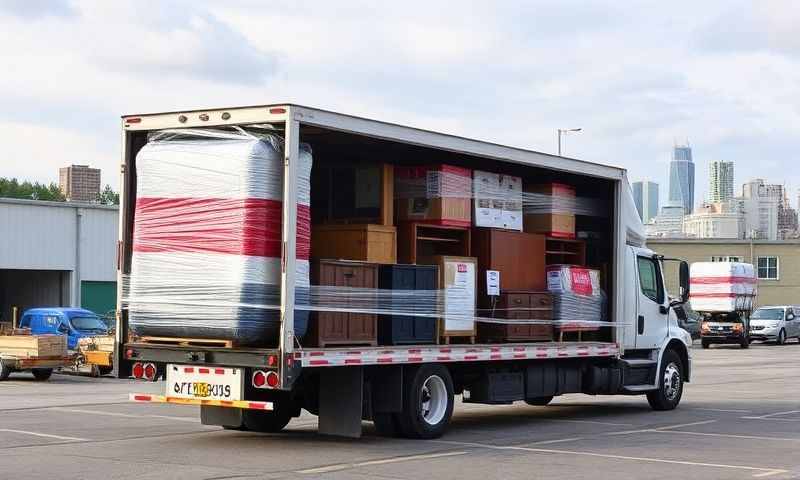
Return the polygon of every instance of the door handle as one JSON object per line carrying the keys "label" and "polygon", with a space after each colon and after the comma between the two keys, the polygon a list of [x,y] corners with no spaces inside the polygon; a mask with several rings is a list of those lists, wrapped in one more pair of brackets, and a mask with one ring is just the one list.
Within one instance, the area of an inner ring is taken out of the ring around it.
{"label": "door handle", "polygon": [[644,334],[645,318],[643,315],[639,315],[638,318],[638,334]]}
{"label": "door handle", "polygon": [[662,314],[668,314],[668,308],[664,305],[659,305],[659,312]]}

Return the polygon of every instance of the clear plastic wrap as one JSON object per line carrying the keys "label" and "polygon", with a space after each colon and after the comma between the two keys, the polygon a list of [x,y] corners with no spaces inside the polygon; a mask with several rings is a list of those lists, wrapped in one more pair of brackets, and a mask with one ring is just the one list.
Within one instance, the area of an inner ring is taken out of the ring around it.
{"label": "clear plastic wrap", "polygon": [[[279,326],[278,308],[263,308],[280,305],[280,280],[283,173],[283,140],[274,134],[256,135],[241,129],[235,130],[164,130],[153,134],[136,157],[136,195],[131,273],[123,279],[123,306],[128,309],[130,328],[135,335],[230,339],[244,345],[262,342],[275,342]],[[310,242],[310,174],[312,161],[310,147],[303,145],[300,152],[298,170],[297,241],[297,297],[302,299],[308,286]],[[295,316],[295,335],[302,336],[307,326],[307,313],[301,310]]]}
{"label": "clear plastic wrap", "polygon": [[752,310],[757,291],[757,278],[753,265],[745,263],[733,262],[696,262],[690,265],[690,302],[692,309],[698,312],[719,312],[748,311]]}
{"label": "clear plastic wrap", "polygon": [[553,319],[562,331],[589,330],[595,330],[601,326],[608,326],[606,310],[607,306],[607,297],[600,287],[599,276],[599,271],[583,267],[568,265],[553,265],[547,267],[547,286],[553,297]]}

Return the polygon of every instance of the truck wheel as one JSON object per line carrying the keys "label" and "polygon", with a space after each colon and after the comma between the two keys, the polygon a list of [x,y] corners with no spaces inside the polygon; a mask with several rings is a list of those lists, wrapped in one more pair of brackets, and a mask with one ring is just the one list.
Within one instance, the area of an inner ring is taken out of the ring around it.
{"label": "truck wheel", "polygon": [[52,375],[53,369],[43,368],[35,368],[31,370],[35,381],[45,381],[49,379]]}
{"label": "truck wheel", "polygon": [[710,342],[706,340],[701,340],[701,345],[703,349],[709,349],[710,347]]}
{"label": "truck wheel", "polygon": [[404,377],[403,400],[403,411],[397,415],[397,422],[404,436],[410,438],[431,439],[440,437],[444,432],[451,418],[454,405],[454,392],[452,379],[446,367],[436,364],[422,366],[416,369],[410,369]]}
{"label": "truck wheel", "polygon": [[111,366],[99,366],[98,368],[98,372],[100,376],[104,376],[109,374],[113,372],[113,367]]}
{"label": "truck wheel", "polygon": [[786,333],[784,329],[781,329],[779,333],[776,341],[777,345],[784,345],[786,342]]}
{"label": "truck wheel", "polygon": [[668,350],[663,354],[662,361],[662,366],[659,377],[659,389],[647,393],[647,399],[650,405],[654,410],[661,411],[671,410],[677,407],[681,399],[683,391],[683,368],[681,360],[678,354],[673,350]]}
{"label": "truck wheel", "polygon": [[1,360],[0,361],[0,381],[6,380],[9,376],[11,372],[11,367],[7,364]]}
{"label": "truck wheel", "polygon": [[264,411],[247,409],[243,411],[243,426],[246,430],[264,433],[276,433],[281,431],[288,424],[292,417],[291,409],[282,407],[276,402],[274,402],[274,411]]}
{"label": "truck wheel", "polygon": [[529,405],[534,406],[545,406],[549,404],[553,400],[554,396],[546,396],[544,397],[525,398],[525,402]]}

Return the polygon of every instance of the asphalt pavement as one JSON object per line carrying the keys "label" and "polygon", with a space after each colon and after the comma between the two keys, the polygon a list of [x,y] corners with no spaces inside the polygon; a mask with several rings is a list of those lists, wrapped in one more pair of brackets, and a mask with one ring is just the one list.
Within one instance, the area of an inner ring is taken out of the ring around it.
{"label": "asphalt pavement", "polygon": [[33,382],[29,374],[18,373],[0,384],[0,479],[177,479],[208,480],[265,478],[386,479],[593,479],[699,479],[800,478],[800,345],[793,342],[784,346],[754,344],[748,351],[726,345],[706,350],[694,349],[693,382],[687,385],[681,406],[672,412],[652,412],[643,396],[560,396],[548,407],[471,405],[458,403],[450,430],[442,439],[430,441],[391,439],[377,436],[369,422],[364,422],[364,436],[357,440],[326,437],[316,434],[316,417],[306,414],[292,421],[284,433],[272,435],[230,431],[200,425],[197,407],[128,403],[129,392],[161,393],[164,385],[71,375],[54,375],[48,383]]}

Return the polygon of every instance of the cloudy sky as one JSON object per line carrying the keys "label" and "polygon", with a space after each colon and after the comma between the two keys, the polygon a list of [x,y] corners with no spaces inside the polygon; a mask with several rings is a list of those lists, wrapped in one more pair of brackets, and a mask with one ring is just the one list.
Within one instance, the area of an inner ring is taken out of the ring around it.
{"label": "cloudy sky", "polygon": [[119,158],[119,118],[122,114],[290,101],[548,152],[556,151],[556,128],[582,127],[584,132],[566,138],[568,156],[627,167],[631,179],[650,178],[660,183],[665,197],[668,163],[673,143],[691,142],[697,167],[696,199],[704,198],[709,160],[734,160],[737,184],[756,176],[787,185],[793,198],[800,186],[797,152],[800,141],[800,5],[793,1],[675,1],[671,2],[602,0],[514,1],[268,1],[134,1],[0,0],[0,55],[5,69],[0,78],[0,175],[43,181],[57,181],[57,167],[72,163],[86,163],[103,169],[103,181],[116,187]]}

